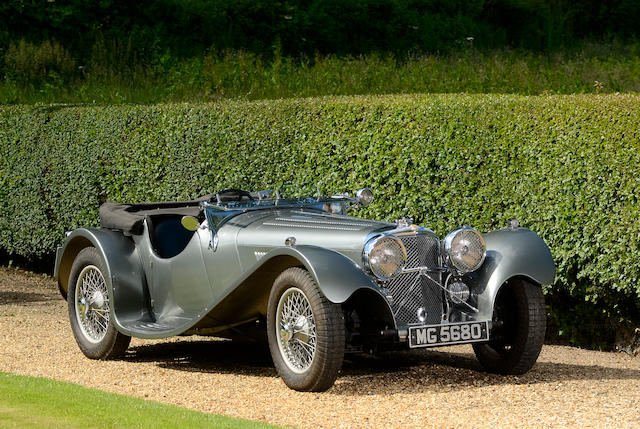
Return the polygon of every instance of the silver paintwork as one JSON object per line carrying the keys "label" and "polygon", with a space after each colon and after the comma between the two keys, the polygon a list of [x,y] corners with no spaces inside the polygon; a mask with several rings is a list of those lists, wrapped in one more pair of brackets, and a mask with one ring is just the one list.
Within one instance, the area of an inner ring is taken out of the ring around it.
{"label": "silver paintwork", "polygon": [[132,320],[142,320],[149,317],[148,306],[149,301],[144,270],[142,266],[138,250],[131,239],[118,232],[103,229],[89,228],[80,228],[73,231],[66,239],[62,246],[57,249],[54,276],[57,280],[61,294],[66,297],[71,266],[77,254],[85,247],[95,247],[99,253],[106,269],[102,273],[107,286],[108,297],[110,304],[110,317],[117,329],[124,333],[130,332],[124,327]]}
{"label": "silver paintwork", "polygon": [[175,320],[176,324],[186,319],[190,320],[200,315],[207,303],[213,300],[214,294],[211,287],[203,257],[203,249],[206,250],[208,236],[200,230],[193,234],[191,240],[184,251],[171,258],[160,258],[153,249],[149,239],[148,226],[145,221],[144,233],[133,238],[140,255],[145,272],[149,294],[154,303],[153,312],[156,320]]}
{"label": "silver paintwork", "polygon": [[493,309],[493,304],[498,291],[509,278],[520,276],[525,277],[540,285],[553,283],[555,276],[555,267],[551,253],[544,241],[535,233],[525,228],[519,228],[495,231],[483,235],[487,248],[485,261],[479,270],[474,286],[480,291],[478,298],[478,320],[486,319],[491,320]]}
{"label": "silver paintwork", "polygon": [[[161,258],[153,250],[145,221],[143,234],[129,238],[118,232],[101,229],[76,229],[58,250],[55,273],[62,293],[66,294],[69,271],[74,258],[83,247],[94,246],[100,253],[106,268],[105,278],[110,294],[112,319],[118,330],[126,334],[144,338],[162,338],[180,334],[193,329],[207,329],[218,326],[231,326],[240,321],[254,320],[266,314],[266,298],[277,273],[290,266],[304,266],[310,273],[327,299],[336,303],[345,302],[357,289],[367,289],[378,295],[391,315],[387,301],[380,293],[381,289],[353,260],[359,259],[365,239],[371,232],[388,227],[385,223],[363,220],[306,209],[277,209],[242,213],[227,222],[216,234],[220,244],[214,253],[209,248],[209,230],[201,228],[197,230],[184,250],[173,258]],[[339,235],[326,234],[322,231],[307,229],[296,232],[296,247],[285,246],[285,240],[292,235],[289,228],[267,225],[277,217],[291,217],[323,221],[334,219],[358,226],[352,230]],[[232,308],[238,302],[244,303],[241,309]],[[264,255],[257,260],[256,253]]]}
{"label": "silver paintwork", "polygon": [[[104,278],[107,288],[111,319],[118,330],[126,334],[146,338],[162,338],[185,333],[213,333],[264,317],[270,288],[278,274],[288,267],[301,266],[308,270],[324,296],[331,302],[344,303],[361,292],[376,301],[381,320],[388,321],[388,328],[397,330],[399,340],[406,339],[406,326],[398,326],[391,307],[398,308],[385,283],[370,275],[362,264],[362,253],[366,243],[384,234],[407,237],[420,233],[436,235],[424,227],[375,221],[328,213],[323,206],[328,202],[350,204],[348,199],[304,199],[295,203],[277,198],[273,200],[265,199],[254,207],[239,207],[203,205],[207,218],[195,232],[182,252],[171,258],[161,258],[153,251],[146,222],[141,236],[125,237],[122,233],[103,229],[83,228],[72,231],[57,252],[55,274],[62,294],[66,295],[71,264],[82,247],[93,246],[99,251],[105,267]],[[491,320],[496,293],[510,277],[524,276],[540,284],[553,282],[555,270],[549,249],[534,232],[521,228],[493,232],[483,235],[487,247],[485,262],[467,283],[478,301],[467,304],[465,320]],[[454,279],[440,254],[434,265],[405,267],[398,276],[413,275],[417,278],[427,278],[444,290]],[[454,310],[445,299],[441,323],[447,323]]]}

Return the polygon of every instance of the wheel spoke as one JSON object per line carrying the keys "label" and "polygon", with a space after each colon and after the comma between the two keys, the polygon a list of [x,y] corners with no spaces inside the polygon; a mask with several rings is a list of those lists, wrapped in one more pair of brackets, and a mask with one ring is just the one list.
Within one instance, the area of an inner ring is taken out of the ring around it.
{"label": "wheel spoke", "polygon": [[276,326],[280,327],[277,333],[282,355],[288,366],[298,373],[303,372],[308,369],[312,362],[315,354],[316,332],[315,320],[308,299],[300,289],[292,287],[283,294],[280,299],[276,316]]}
{"label": "wheel spoke", "polygon": [[314,346],[299,339],[296,339],[298,343],[302,345],[302,349],[306,351],[308,354],[312,356],[315,350],[315,348]]}
{"label": "wheel spoke", "polygon": [[104,337],[108,329],[110,321],[109,313],[110,307],[105,279],[99,269],[93,265],[88,265],[81,272],[76,283],[76,317],[80,328],[86,339],[93,343],[99,343]]}

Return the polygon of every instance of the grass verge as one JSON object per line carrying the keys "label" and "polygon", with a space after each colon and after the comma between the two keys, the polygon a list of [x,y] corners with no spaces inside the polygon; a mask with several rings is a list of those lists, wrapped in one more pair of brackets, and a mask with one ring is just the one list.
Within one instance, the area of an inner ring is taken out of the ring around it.
{"label": "grass verge", "polygon": [[372,54],[355,57],[334,55],[296,58],[282,56],[277,52],[270,60],[251,52],[233,51],[218,53],[209,52],[192,58],[182,59],[168,55],[142,62],[116,50],[88,58],[73,58],[61,46],[45,42],[42,46],[21,42],[5,55],[6,76],[0,79],[0,104],[63,103],[139,103],[213,101],[224,99],[254,100],[335,95],[422,93],[506,93],[523,95],[633,92],[640,92],[640,44],[616,47],[604,44],[585,45],[581,49],[544,54],[506,49],[485,52],[470,48],[445,55],[418,55],[400,59],[390,54]]}
{"label": "grass verge", "polygon": [[196,428],[277,428],[268,424],[194,411],[178,407],[116,394],[90,389],[72,384],[41,378],[14,375],[0,372],[0,427],[5,428],[99,428]]}

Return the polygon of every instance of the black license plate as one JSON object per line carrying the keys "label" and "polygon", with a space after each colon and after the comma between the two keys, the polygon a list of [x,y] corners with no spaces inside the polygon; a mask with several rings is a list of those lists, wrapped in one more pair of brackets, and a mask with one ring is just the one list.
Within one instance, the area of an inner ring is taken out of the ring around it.
{"label": "black license plate", "polygon": [[409,327],[409,347],[413,348],[468,343],[486,341],[489,339],[488,321],[481,322],[472,322],[452,323],[436,325],[416,326]]}

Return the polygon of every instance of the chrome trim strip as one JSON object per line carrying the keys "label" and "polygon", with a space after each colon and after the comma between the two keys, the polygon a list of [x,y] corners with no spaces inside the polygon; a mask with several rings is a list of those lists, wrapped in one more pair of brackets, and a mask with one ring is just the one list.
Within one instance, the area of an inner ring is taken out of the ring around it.
{"label": "chrome trim strip", "polygon": [[335,227],[318,225],[311,225],[290,223],[278,222],[264,222],[263,225],[271,226],[275,226],[295,228],[299,228],[322,229],[333,230],[354,231],[360,231],[361,228]]}
{"label": "chrome trim strip", "polygon": [[446,267],[433,267],[419,266],[421,267],[405,268],[398,273],[398,275],[404,274],[430,272],[435,273],[442,272],[446,272],[450,270]]}
{"label": "chrome trim strip", "polygon": [[321,224],[335,225],[356,226],[361,226],[365,227],[373,225],[371,223],[357,222],[339,221],[333,220],[312,219],[290,218],[277,217],[273,220],[277,221],[294,222],[300,223]]}

